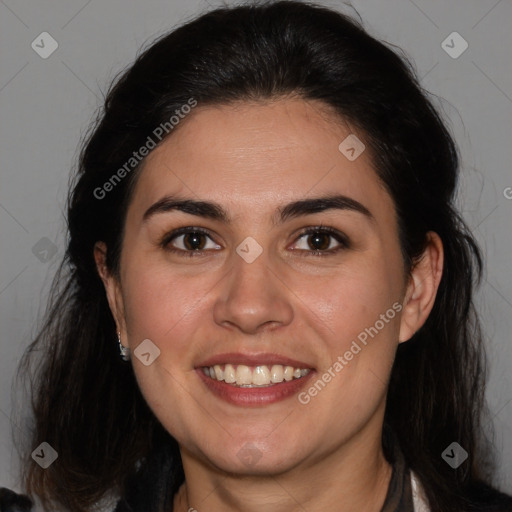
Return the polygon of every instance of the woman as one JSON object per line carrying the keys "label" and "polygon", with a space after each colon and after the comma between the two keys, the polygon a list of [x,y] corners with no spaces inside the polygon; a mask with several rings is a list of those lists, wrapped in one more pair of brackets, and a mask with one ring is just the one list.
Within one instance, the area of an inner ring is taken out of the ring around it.
{"label": "woman", "polygon": [[[282,510],[411,511],[512,510],[512,499],[488,486],[482,418],[484,366],[478,320],[473,310],[472,291],[481,269],[480,251],[453,206],[459,166],[454,142],[406,62],[347,17],[321,7],[291,1],[213,11],[165,36],[144,52],[108,93],[103,114],[84,147],[68,206],[69,245],[46,323],[20,368],[30,374],[30,351],[47,351],[36,374],[34,396],[35,429],[24,474],[25,490],[51,510],[85,511],[110,496],[116,511],[225,511]],[[49,447],[59,456],[44,470],[32,460],[48,456]]]}

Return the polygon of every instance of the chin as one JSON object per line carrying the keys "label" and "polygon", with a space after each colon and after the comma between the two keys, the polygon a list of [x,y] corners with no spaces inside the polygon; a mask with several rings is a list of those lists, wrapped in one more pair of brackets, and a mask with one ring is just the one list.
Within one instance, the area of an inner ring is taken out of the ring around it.
{"label": "chin", "polygon": [[297,447],[285,447],[281,444],[280,448],[271,447],[261,442],[258,445],[257,442],[247,441],[237,446],[233,446],[228,452],[207,454],[208,459],[213,466],[226,473],[250,476],[257,476],[261,475],[274,476],[284,473],[294,468],[300,461],[301,456]]}

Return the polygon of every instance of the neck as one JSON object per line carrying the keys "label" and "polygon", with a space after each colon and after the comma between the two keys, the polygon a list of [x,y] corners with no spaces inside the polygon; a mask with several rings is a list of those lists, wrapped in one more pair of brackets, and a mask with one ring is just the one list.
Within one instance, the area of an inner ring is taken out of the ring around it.
{"label": "neck", "polygon": [[274,512],[297,512],[307,510],[311,512],[323,512],[327,510],[374,512],[380,512],[384,503],[393,470],[383,455],[380,435],[370,439],[363,430],[359,436],[330,453],[302,463],[296,467],[280,474],[256,475],[235,475],[213,470],[182,448],[182,455],[186,480],[175,497],[174,512],[187,512],[207,510],[211,512],[229,512],[233,511],[256,512],[267,510]]}

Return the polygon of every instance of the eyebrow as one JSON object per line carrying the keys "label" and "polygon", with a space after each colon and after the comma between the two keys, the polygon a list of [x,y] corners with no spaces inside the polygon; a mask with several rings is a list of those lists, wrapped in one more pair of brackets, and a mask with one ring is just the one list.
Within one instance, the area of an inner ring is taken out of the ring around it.
{"label": "eyebrow", "polygon": [[[349,197],[342,195],[330,195],[321,197],[302,199],[288,204],[277,209],[276,213],[273,218],[273,224],[279,224],[291,219],[307,215],[318,213],[329,210],[346,210],[356,212],[361,214],[373,222],[375,219],[371,212],[363,205],[359,202]],[[147,209],[143,216],[143,222],[147,221],[156,214],[160,214],[175,210],[189,214],[222,222],[228,224],[232,222],[226,210],[219,204],[214,202],[175,197],[173,196],[165,196],[159,200]]]}

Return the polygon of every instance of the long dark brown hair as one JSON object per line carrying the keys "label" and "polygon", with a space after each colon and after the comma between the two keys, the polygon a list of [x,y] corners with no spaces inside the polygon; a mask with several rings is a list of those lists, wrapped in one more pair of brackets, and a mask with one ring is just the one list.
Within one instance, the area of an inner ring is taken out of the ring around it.
{"label": "long dark brown hair", "polygon": [[[134,475],[142,474],[152,455],[165,447],[171,455],[175,487],[183,480],[178,447],[148,407],[139,390],[131,366],[120,360],[114,323],[93,258],[94,243],[101,240],[108,246],[107,267],[118,276],[125,214],[141,165],[128,172],[102,199],[97,192],[162,123],[193,98],[201,105],[264,100],[291,94],[324,102],[362,132],[373,156],[374,168],[393,199],[398,217],[400,241],[408,273],[424,249],[427,231],[437,232],[443,241],[445,254],[444,270],[434,307],[426,323],[409,342],[399,345],[390,381],[384,426],[395,434],[409,466],[418,474],[433,512],[470,509],[476,483],[490,479],[490,465],[483,457],[485,436],[482,424],[485,364],[480,327],[473,305],[473,289],[480,276],[482,263],[477,245],[454,207],[459,165],[456,145],[428,95],[419,84],[411,65],[398,51],[370,36],[358,22],[333,10],[301,2],[279,2],[218,9],[205,14],[155,41],[111,86],[102,109],[84,143],[70,189],[67,210],[68,235],[66,255],[55,280],[44,324],[21,362],[19,373],[31,383],[33,416],[30,444],[24,454],[23,480],[27,494],[36,496],[50,508],[85,512],[110,490],[125,496]],[[57,461],[44,471],[32,461],[30,451],[44,440],[60,453]],[[468,460],[453,470],[440,455],[455,440],[468,452]],[[383,437],[385,453],[390,449]]]}

